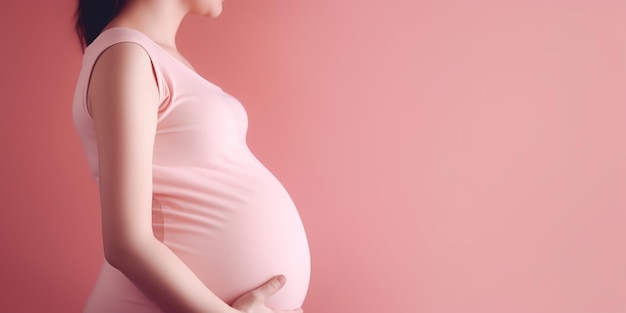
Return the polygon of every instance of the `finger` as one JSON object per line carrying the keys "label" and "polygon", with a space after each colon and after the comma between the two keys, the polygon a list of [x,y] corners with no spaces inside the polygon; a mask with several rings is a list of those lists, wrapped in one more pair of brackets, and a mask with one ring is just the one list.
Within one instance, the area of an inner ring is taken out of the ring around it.
{"label": "finger", "polygon": [[287,310],[275,311],[275,313],[302,313],[304,312],[302,308],[297,308],[299,309]]}
{"label": "finger", "polygon": [[286,279],[284,275],[279,275],[272,278],[265,283],[261,286],[254,290],[253,293],[256,297],[262,299],[266,299],[280,290],[284,286]]}

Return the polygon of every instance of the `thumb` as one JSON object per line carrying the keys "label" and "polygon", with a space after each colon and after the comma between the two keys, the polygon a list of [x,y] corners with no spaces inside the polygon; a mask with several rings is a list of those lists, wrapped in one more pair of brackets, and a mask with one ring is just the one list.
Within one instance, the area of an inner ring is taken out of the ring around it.
{"label": "thumb", "polygon": [[286,283],[286,279],[284,275],[275,276],[253,291],[255,298],[260,299],[266,299],[280,290],[284,285]]}

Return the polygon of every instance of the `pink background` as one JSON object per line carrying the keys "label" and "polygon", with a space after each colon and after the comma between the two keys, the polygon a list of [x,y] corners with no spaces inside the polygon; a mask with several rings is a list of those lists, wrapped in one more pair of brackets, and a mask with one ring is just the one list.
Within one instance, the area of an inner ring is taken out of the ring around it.
{"label": "pink background", "polygon": [[[301,212],[310,239],[313,261],[312,281],[305,309],[307,313],[370,312],[495,312],[626,312],[626,3],[621,0],[556,1],[293,0],[225,1],[224,16],[212,21],[194,16],[182,25],[179,45],[200,73],[243,101],[250,115],[249,145],[290,191]],[[100,237],[97,190],[88,173],[86,160],[71,120],[70,104],[81,55],[70,24],[74,1],[4,0],[0,6],[0,89],[2,93],[0,185],[3,205],[0,211],[0,312],[79,312],[94,281],[102,257]]]}

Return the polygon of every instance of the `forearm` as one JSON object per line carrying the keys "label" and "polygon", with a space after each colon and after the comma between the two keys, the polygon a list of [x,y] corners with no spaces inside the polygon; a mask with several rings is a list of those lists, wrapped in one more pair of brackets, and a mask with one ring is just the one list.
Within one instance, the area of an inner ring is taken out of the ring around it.
{"label": "forearm", "polygon": [[167,312],[182,313],[232,313],[236,311],[218,297],[202,283],[200,279],[166,246],[158,240],[153,238],[131,245],[125,245],[126,247],[107,254],[108,262],[127,276],[138,288],[163,309]]}

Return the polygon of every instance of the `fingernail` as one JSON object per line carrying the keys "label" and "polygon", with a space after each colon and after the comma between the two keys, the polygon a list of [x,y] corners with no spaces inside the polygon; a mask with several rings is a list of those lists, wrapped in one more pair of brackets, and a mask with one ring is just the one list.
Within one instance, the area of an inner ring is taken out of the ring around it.
{"label": "fingernail", "polygon": [[285,284],[286,281],[286,277],[284,275],[280,275],[278,278],[278,280],[281,284]]}

